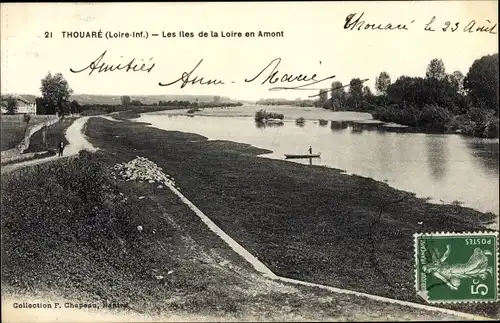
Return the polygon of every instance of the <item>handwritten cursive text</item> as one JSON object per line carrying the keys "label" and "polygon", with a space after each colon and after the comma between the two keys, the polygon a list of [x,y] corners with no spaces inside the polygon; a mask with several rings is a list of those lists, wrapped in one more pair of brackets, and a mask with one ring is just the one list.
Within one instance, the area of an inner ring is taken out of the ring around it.
{"label": "handwritten cursive text", "polygon": [[[344,27],[344,29],[355,30],[361,31],[362,29],[367,30],[403,30],[407,31],[408,29],[407,24],[400,24],[394,25],[391,23],[369,23],[364,20],[360,20],[365,15],[363,11],[358,17],[358,13],[352,13],[346,16]],[[415,22],[413,19],[410,23],[411,24]]]}
{"label": "handwritten cursive text", "polygon": [[245,82],[249,83],[253,82],[257,79],[274,64],[271,70],[265,79],[260,83],[263,85],[267,83],[272,84],[281,83],[304,82],[309,82],[309,83],[296,86],[286,87],[273,87],[269,89],[270,91],[277,90],[311,90],[305,87],[316,84],[335,77],[335,75],[331,76],[318,80],[316,79],[317,75],[316,73],[312,74],[310,77],[305,74],[301,74],[295,75],[287,73],[280,75],[277,69],[281,62],[281,58],[275,58],[254,77],[250,79],[246,77]]}
{"label": "handwritten cursive text", "polygon": [[187,84],[191,84],[194,85],[198,83],[201,85],[217,85],[226,84],[221,80],[214,79],[210,80],[204,80],[204,77],[199,78],[198,76],[191,77],[194,72],[200,65],[203,61],[203,59],[201,59],[195,67],[189,72],[183,72],[181,76],[176,80],[172,82],[168,83],[165,83],[159,82],[159,86],[169,86],[177,83],[181,81],[182,81],[180,88],[184,88]]}
{"label": "handwritten cursive text", "polygon": [[[132,58],[127,64],[123,65],[121,63],[117,64],[109,64],[101,62],[108,51],[106,50],[96,59],[83,69],[77,70],[70,68],[70,71],[74,73],[80,73],[86,70],[89,70],[89,75],[91,75],[96,69],[98,73],[105,72],[111,72],[116,71],[125,70],[125,72],[134,71],[132,72],[137,72],[141,71],[150,73],[155,65],[154,61],[148,68],[144,62],[139,67],[139,64],[135,62],[135,58]],[[148,59],[152,61],[152,58]]]}

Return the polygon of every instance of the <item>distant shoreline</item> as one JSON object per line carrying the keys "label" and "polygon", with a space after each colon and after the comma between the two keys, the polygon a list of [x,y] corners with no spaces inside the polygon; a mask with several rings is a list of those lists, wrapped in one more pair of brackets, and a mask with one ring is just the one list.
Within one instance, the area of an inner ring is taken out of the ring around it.
{"label": "distant shoreline", "polygon": [[[374,130],[378,128],[388,132],[413,133],[432,134],[455,135],[460,135],[469,138],[492,139],[498,139],[498,133],[496,137],[477,137],[455,130],[450,130],[428,129],[410,126],[406,126],[391,122],[385,122],[377,119],[363,120],[332,120],[324,119],[333,123],[342,123],[340,122],[352,123],[363,125],[368,130]],[[181,111],[182,110],[189,110],[189,108],[181,107],[158,107],[158,109],[152,109],[152,111],[146,107],[132,111],[122,111],[118,113],[119,118],[130,119],[139,118],[142,113],[154,113],[164,111],[170,111],[175,110],[180,112],[168,113],[173,116],[184,116],[223,117],[253,117],[253,114],[231,115],[216,115],[208,113],[198,112],[191,114]],[[348,111],[327,111],[334,113],[360,113],[369,114],[373,117],[373,113],[368,112]],[[310,121],[318,121],[322,118],[316,118],[304,117],[305,120]],[[284,122],[294,121],[294,118],[288,118],[285,114]],[[219,107],[215,107],[212,109],[216,109]],[[270,108],[269,111],[273,111]]]}

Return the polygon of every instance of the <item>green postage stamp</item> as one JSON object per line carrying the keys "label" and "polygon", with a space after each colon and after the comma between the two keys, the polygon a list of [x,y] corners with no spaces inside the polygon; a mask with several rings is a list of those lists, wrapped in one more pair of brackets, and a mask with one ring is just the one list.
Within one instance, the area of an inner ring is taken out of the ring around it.
{"label": "green postage stamp", "polygon": [[430,303],[486,302],[498,301],[498,232],[481,232],[479,233],[423,233],[415,234],[416,288],[417,294]]}

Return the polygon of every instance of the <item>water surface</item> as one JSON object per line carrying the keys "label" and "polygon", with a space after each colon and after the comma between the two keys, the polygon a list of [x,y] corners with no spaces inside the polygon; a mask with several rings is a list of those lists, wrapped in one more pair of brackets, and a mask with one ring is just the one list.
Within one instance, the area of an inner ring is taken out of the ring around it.
{"label": "water surface", "polygon": [[267,126],[255,123],[252,116],[242,116],[240,112],[227,116],[220,116],[223,112],[217,112],[210,116],[186,116],[174,115],[170,112],[143,114],[138,121],[147,122],[160,129],[197,133],[213,140],[227,140],[250,144],[257,147],[274,151],[262,157],[284,159],[284,154],[306,154],[310,145],[313,149],[313,153],[321,152],[321,159],[289,160],[298,163],[320,165],[341,169],[350,174],[355,174],[383,181],[396,188],[415,193],[420,197],[428,197],[433,203],[458,203],[485,212],[499,213],[499,159],[498,155],[499,145],[498,139],[486,139],[470,138],[457,135],[403,133],[384,131],[375,126],[367,126],[372,116],[353,112],[333,112],[317,109],[309,115],[315,117],[319,116],[328,120],[363,120],[364,125],[356,123],[333,121],[320,125],[318,121],[308,120],[301,127],[291,120],[285,120],[282,126]]}

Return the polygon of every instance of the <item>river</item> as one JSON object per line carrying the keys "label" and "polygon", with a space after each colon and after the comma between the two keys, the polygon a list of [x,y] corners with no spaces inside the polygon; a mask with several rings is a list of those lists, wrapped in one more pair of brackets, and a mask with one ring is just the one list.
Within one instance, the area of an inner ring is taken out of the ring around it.
{"label": "river", "polygon": [[[298,154],[306,153],[310,145],[315,153],[321,152],[321,158],[289,161],[301,163],[319,165],[341,169],[350,174],[356,174],[385,182],[395,188],[415,193],[419,197],[427,198],[434,203],[457,203],[485,212],[499,213],[499,139],[480,139],[451,134],[426,134],[385,131],[374,125],[370,114],[350,112],[333,112],[315,108],[267,107],[268,111],[285,113],[285,120],[282,126],[266,126],[254,123],[253,114],[259,107],[252,106],[227,109],[207,109],[192,116],[186,115],[185,111],[165,111],[142,114],[137,121],[150,123],[154,127],[166,130],[180,131],[200,134],[211,140],[227,140],[249,144],[274,151],[261,157],[283,159],[285,153]],[[307,119],[304,125],[297,125],[294,120],[298,115]],[[325,124],[317,122],[321,118],[329,121]],[[341,120],[357,122],[341,122]]]}

